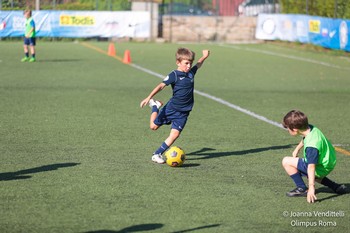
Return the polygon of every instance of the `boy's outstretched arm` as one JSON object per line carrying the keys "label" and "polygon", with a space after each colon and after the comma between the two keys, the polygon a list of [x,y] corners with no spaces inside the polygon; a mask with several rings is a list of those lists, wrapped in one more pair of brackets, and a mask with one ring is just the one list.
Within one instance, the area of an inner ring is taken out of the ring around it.
{"label": "boy's outstretched arm", "polygon": [[202,57],[198,59],[200,60],[197,61],[197,64],[196,64],[198,68],[200,68],[204,62],[209,56],[210,55],[210,51],[208,50],[203,50],[202,53]]}
{"label": "boy's outstretched arm", "polygon": [[145,99],[141,101],[140,106],[142,108],[149,103],[150,99],[163,89],[165,88],[163,87],[167,86],[163,83],[159,83],[161,84],[157,85],[149,95],[149,96],[145,98]]}

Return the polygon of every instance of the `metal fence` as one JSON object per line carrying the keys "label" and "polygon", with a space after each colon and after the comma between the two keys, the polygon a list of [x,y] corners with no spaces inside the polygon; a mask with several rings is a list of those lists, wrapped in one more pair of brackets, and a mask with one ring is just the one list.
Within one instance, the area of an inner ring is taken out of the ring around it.
{"label": "metal fence", "polygon": [[275,13],[279,12],[278,0],[189,0],[170,0],[165,3],[166,1],[163,0],[160,5],[160,9],[164,14],[183,15],[197,15],[220,16],[234,16],[245,15],[249,16],[256,15],[260,13]]}

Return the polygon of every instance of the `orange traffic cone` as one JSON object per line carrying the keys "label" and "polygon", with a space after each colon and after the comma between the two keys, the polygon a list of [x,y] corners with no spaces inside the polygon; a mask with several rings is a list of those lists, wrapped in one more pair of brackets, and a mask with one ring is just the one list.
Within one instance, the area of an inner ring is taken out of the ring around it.
{"label": "orange traffic cone", "polygon": [[124,54],[123,63],[127,64],[131,63],[130,51],[129,50],[125,50]]}
{"label": "orange traffic cone", "polygon": [[108,55],[111,56],[116,56],[116,52],[115,48],[114,43],[110,43],[108,49]]}

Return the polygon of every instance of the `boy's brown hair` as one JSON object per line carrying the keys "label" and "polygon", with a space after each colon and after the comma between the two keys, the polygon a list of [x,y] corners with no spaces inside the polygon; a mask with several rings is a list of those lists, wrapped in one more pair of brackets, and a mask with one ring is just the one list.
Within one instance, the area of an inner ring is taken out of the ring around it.
{"label": "boy's brown hair", "polygon": [[176,53],[176,60],[181,62],[183,60],[188,60],[192,62],[195,58],[195,53],[192,51],[186,48],[178,48],[177,52]]}
{"label": "boy's brown hair", "polygon": [[298,110],[293,110],[289,112],[288,112],[283,119],[283,125],[284,127],[292,130],[293,129],[301,130],[303,131],[307,129],[308,129],[309,125],[307,116],[302,112]]}
{"label": "boy's brown hair", "polygon": [[23,13],[24,14],[29,13],[29,16],[32,16],[32,11],[29,9],[25,9]]}

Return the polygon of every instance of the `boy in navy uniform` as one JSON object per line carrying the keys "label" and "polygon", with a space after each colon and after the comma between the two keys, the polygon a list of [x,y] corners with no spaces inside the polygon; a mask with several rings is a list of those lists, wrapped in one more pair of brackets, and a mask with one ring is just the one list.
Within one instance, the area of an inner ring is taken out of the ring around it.
{"label": "boy in navy uniform", "polygon": [[[195,58],[195,53],[187,48],[179,48],[176,53],[176,59],[177,69],[172,71],[160,84],[156,86],[150,94],[140,103],[140,107],[144,107],[148,103],[152,110],[150,121],[150,127],[152,130],[156,130],[161,126],[165,124],[171,124],[171,129],[170,134],[166,140],[162,144],[153,154],[152,161],[161,164],[165,162],[162,155],[175,141],[180,135],[186,124],[189,115],[194,103],[194,78],[197,71],[203,64],[210,54],[209,50],[202,50],[202,57],[198,60],[196,65],[192,67],[192,64]],[[160,108],[163,104],[162,102],[152,99],[157,93],[164,89],[167,85],[171,85],[173,91],[173,95],[164,107]]]}

